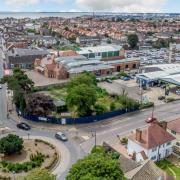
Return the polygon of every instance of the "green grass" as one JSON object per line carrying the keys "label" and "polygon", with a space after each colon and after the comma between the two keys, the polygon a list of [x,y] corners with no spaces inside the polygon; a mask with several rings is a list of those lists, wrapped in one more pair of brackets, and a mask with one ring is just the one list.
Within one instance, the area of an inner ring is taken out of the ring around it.
{"label": "green grass", "polygon": [[66,89],[67,91],[66,87],[62,87],[64,88],[60,87],[56,86],[58,87],[52,87],[48,88],[48,92],[52,98],[56,100],[61,99],[65,99],[65,98],[67,95]]}
{"label": "green grass", "polygon": [[172,176],[176,175],[176,180],[180,180],[180,167],[177,166],[166,160],[162,160],[162,161],[156,163],[158,167],[165,171],[168,175]]}

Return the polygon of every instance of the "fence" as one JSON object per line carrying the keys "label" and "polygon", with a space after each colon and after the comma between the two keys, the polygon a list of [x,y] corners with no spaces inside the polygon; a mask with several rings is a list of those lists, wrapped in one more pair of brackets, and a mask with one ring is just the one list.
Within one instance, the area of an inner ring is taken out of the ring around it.
{"label": "fence", "polygon": [[17,113],[25,119],[37,122],[45,122],[55,124],[59,124],[63,125],[68,124],[80,124],[91,123],[100,121],[111,118],[130,112],[138,111],[138,109],[131,109],[129,110],[125,109],[121,109],[123,110],[118,110],[110,112],[105,113],[100,115],[91,116],[76,118],[61,118],[49,117],[45,117],[33,115],[27,115],[22,113],[18,110],[17,109]]}

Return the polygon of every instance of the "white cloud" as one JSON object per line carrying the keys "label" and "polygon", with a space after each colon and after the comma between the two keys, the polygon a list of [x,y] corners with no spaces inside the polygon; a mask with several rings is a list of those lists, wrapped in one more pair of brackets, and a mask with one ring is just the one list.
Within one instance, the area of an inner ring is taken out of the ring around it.
{"label": "white cloud", "polygon": [[39,3],[39,0],[5,0],[5,4],[6,4],[10,6],[20,6],[27,5],[25,6],[30,5],[34,5]]}
{"label": "white cloud", "polygon": [[160,12],[162,7],[166,2],[168,0],[103,0],[76,0],[76,3],[78,7],[83,8],[90,10],[97,11],[107,11],[124,12]]}
{"label": "white cloud", "polygon": [[43,0],[47,3],[58,3],[60,4],[66,1],[64,0]]}

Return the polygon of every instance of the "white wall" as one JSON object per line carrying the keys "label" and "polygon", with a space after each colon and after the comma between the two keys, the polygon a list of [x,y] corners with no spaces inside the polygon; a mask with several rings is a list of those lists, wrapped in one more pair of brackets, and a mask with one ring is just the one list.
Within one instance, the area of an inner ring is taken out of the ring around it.
{"label": "white wall", "polygon": [[159,154],[159,158],[162,159],[163,159],[168,156],[172,153],[172,147],[173,143],[171,142],[170,146],[169,144],[168,146],[166,142],[165,144],[158,147],[155,148],[157,149],[150,149],[148,150],[141,146],[137,143],[129,139],[128,138],[128,143],[127,148],[128,154],[133,155],[134,151],[136,154],[136,160],[139,161],[143,160],[141,154],[140,156],[140,152],[144,151],[145,153],[148,158],[154,160],[152,161],[157,161],[158,159],[158,152]]}

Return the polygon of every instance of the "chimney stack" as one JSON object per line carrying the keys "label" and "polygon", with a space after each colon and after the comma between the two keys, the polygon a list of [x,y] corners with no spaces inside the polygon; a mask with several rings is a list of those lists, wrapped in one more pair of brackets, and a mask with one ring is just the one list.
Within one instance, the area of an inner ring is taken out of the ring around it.
{"label": "chimney stack", "polygon": [[165,121],[161,121],[160,123],[159,121],[159,126],[161,126],[165,131],[167,128],[167,122]]}
{"label": "chimney stack", "polygon": [[136,140],[136,141],[141,142],[142,138],[142,131],[140,129],[136,129],[136,138],[135,136]]}

